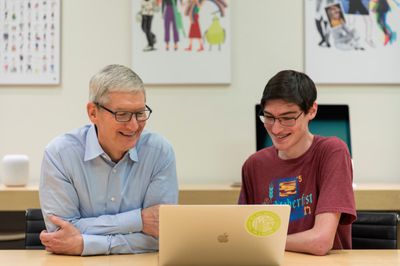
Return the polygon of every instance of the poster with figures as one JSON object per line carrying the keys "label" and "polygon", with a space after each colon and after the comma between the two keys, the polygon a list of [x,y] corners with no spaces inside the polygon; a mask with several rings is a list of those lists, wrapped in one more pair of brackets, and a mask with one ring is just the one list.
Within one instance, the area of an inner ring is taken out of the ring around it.
{"label": "poster with figures", "polygon": [[230,60],[231,46],[229,1],[225,0],[132,0],[132,67],[143,79],[146,84],[229,84],[231,80],[231,71]]}
{"label": "poster with figures", "polygon": [[0,84],[58,84],[60,81],[60,0],[0,0]]}
{"label": "poster with figures", "polygon": [[305,71],[318,83],[367,84],[395,84],[400,83],[400,40],[397,35],[400,31],[400,0],[305,0]]}

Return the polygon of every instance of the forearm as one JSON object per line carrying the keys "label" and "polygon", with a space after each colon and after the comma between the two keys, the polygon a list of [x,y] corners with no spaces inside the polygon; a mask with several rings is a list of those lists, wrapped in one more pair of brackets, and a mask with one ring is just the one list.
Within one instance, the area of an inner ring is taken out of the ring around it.
{"label": "forearm", "polygon": [[314,224],[313,228],[302,232],[291,234],[287,236],[286,246],[286,250],[290,251],[307,253],[317,255],[325,255],[332,249],[341,213],[323,213],[316,215]]}
{"label": "forearm", "polygon": [[320,235],[316,230],[311,229],[309,230],[293,234],[287,235],[286,248],[284,248],[288,251],[307,253],[315,255],[326,255],[331,248],[332,250],[333,242],[326,238]]}
{"label": "forearm", "polygon": [[79,229],[82,234],[95,235],[104,235],[127,234],[137,232],[141,232],[143,227],[142,224],[141,213],[141,209],[138,209],[130,211],[113,215],[104,215],[97,217],[83,218],[70,221],[73,225]]}
{"label": "forearm", "polygon": [[141,214],[141,209],[138,209],[113,215],[103,215],[96,217],[81,218],[81,214],[77,210],[69,211],[63,211],[62,207],[58,205],[52,205],[47,203],[41,205],[47,230],[50,232],[56,231],[57,227],[48,219],[47,215],[52,214],[74,225],[82,234],[97,235],[126,234],[136,232],[141,232],[143,228]]}
{"label": "forearm", "polygon": [[158,239],[142,233],[134,233],[130,234],[104,235],[105,236],[97,235],[83,235],[84,248],[81,256],[96,255],[121,254],[141,253],[150,252],[154,252],[158,250]]}

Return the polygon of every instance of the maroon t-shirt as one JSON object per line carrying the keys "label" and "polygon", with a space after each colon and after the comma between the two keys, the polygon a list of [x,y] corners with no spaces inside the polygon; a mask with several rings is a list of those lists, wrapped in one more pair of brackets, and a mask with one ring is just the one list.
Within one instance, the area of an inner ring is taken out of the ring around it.
{"label": "maroon t-shirt", "polygon": [[352,187],[352,172],[351,159],[346,144],[341,140],[335,137],[314,136],[313,142],[309,149],[299,158],[285,160],[278,158],[278,152],[273,146],[263,149],[250,156],[243,165],[242,172],[242,187],[238,204],[291,204],[291,211],[288,234],[300,232],[313,228],[316,214],[331,212],[336,213],[342,213],[332,249],[351,249],[351,224],[356,218],[354,195]]}

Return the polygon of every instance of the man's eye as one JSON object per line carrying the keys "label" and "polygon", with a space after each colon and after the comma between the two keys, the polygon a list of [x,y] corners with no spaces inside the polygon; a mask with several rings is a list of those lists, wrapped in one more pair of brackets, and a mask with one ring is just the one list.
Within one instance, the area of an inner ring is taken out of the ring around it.
{"label": "man's eye", "polygon": [[295,118],[293,117],[280,117],[279,119],[282,121],[287,121],[292,120]]}
{"label": "man's eye", "polygon": [[120,117],[125,117],[130,115],[130,113],[128,112],[117,112],[116,115]]}
{"label": "man's eye", "polygon": [[136,115],[137,118],[146,118],[146,112],[137,112]]}

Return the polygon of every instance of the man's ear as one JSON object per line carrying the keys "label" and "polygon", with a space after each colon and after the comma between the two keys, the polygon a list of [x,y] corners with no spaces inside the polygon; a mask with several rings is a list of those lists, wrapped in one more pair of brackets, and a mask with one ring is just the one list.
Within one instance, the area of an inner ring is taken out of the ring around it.
{"label": "man's ear", "polygon": [[92,102],[89,102],[87,105],[87,113],[90,120],[93,124],[96,124],[98,116],[98,109],[96,105]]}
{"label": "man's ear", "polygon": [[312,106],[309,110],[309,111],[307,115],[309,116],[310,120],[314,119],[317,113],[318,106],[317,102],[314,102]]}

